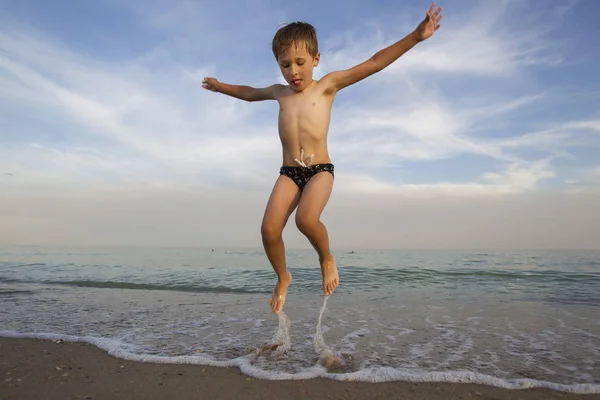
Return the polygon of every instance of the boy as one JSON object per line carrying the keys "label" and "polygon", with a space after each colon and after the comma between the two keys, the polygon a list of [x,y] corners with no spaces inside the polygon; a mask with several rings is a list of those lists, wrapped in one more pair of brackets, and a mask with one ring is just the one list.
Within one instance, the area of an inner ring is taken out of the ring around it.
{"label": "boy", "polygon": [[441,18],[441,8],[436,9],[433,2],[424,19],[414,31],[398,42],[380,51],[367,61],[347,70],[331,72],[318,81],[313,79],[313,69],[318,65],[320,58],[315,30],[310,24],[298,22],[285,26],[278,31],[273,39],[272,49],[281,71],[288,85],[277,84],[264,88],[224,84],[213,78],[204,78],[202,86],[206,89],[225,94],[247,101],[277,100],[279,104],[279,132],[283,154],[283,164],[267,204],[261,227],[262,240],[266,254],[278,277],[274,292],[269,301],[273,312],[279,314],[283,307],[287,290],[293,276],[287,271],[282,231],[291,213],[297,208],[295,220],[297,227],[308,239],[318,254],[322,273],[324,295],[329,296],[338,286],[339,278],[334,258],[330,250],[327,230],[319,219],[328,201],[332,190],[334,178],[334,167],[328,155],[327,139],[332,103],[337,92],[385,68],[418,43],[428,38],[438,29]]}

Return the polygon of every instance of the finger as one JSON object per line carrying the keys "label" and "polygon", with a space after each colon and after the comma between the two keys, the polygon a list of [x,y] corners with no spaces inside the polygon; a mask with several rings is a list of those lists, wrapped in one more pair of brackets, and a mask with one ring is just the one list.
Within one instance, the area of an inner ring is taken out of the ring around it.
{"label": "finger", "polygon": [[440,26],[439,24],[435,26],[435,30],[437,30],[441,27]]}
{"label": "finger", "polygon": [[434,3],[436,2],[432,3],[428,12],[428,14],[434,13],[433,12],[435,9],[436,3]]}
{"label": "finger", "polygon": [[441,20],[443,16],[441,14],[434,22],[435,24],[439,24],[439,23]]}
{"label": "finger", "polygon": [[435,12],[434,14],[433,12],[433,16],[436,17],[441,13],[442,9],[440,6]]}

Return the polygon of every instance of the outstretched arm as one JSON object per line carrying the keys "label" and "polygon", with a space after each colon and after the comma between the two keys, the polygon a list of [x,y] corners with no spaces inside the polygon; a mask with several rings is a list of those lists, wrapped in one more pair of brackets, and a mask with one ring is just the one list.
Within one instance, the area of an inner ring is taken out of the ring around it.
{"label": "outstretched arm", "polygon": [[439,23],[442,18],[441,7],[435,10],[436,3],[433,3],[427,13],[425,18],[415,30],[399,41],[392,45],[378,52],[368,60],[350,69],[346,70],[333,72],[325,76],[322,80],[334,91],[338,91],[359,81],[385,68],[395,61],[418,43],[427,39],[440,27]]}
{"label": "outstretched arm", "polygon": [[214,78],[206,77],[202,83],[202,87],[208,90],[221,93],[243,100],[251,102],[255,101],[272,100],[277,98],[284,85],[277,84],[262,88],[258,88],[242,85],[233,85],[220,82]]}

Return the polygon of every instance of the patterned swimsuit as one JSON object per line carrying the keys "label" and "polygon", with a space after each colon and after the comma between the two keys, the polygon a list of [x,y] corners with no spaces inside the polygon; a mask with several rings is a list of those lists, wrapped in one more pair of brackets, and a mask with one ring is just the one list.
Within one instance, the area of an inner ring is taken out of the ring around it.
{"label": "patterned swimsuit", "polygon": [[318,173],[323,172],[330,172],[334,177],[334,165],[330,163],[319,164],[311,165],[314,154],[309,157],[310,160],[308,165],[304,163],[304,152],[302,149],[300,160],[296,159],[294,160],[300,164],[300,166],[282,166],[280,169],[280,174],[291,178],[298,186],[302,191],[311,178]]}

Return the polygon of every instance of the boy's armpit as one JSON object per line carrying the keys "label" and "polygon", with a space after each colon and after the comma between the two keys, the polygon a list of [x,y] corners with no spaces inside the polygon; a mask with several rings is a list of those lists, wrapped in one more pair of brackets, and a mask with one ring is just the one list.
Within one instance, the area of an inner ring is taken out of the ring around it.
{"label": "boy's armpit", "polygon": [[280,95],[285,86],[280,84],[276,84],[263,88],[251,88],[248,92],[248,101],[256,101],[273,100],[277,99]]}
{"label": "boy's armpit", "polygon": [[358,82],[379,71],[380,69],[372,58],[349,69],[332,72],[323,77],[322,80],[326,85],[328,89],[335,92]]}

